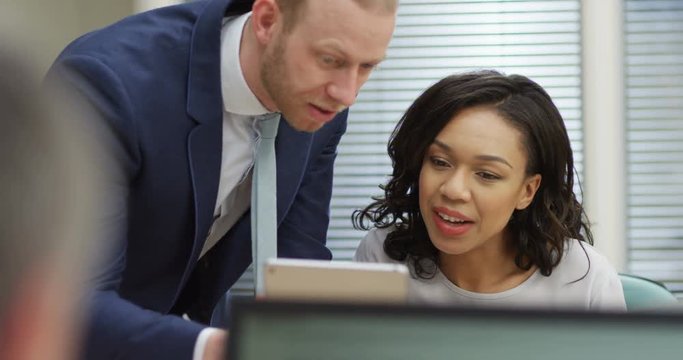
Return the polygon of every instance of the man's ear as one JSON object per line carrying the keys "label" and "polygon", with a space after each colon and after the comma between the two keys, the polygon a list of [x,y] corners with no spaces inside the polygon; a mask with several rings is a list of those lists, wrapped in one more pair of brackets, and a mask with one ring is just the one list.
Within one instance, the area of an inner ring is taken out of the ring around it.
{"label": "man's ear", "polygon": [[277,0],[256,0],[253,5],[250,24],[257,39],[261,45],[266,45],[271,41],[277,32],[282,30],[282,14],[276,1]]}
{"label": "man's ear", "polygon": [[516,206],[516,210],[522,210],[528,207],[532,202],[537,191],[540,186],[542,178],[540,174],[535,174],[526,178],[524,186],[520,195],[520,198]]}

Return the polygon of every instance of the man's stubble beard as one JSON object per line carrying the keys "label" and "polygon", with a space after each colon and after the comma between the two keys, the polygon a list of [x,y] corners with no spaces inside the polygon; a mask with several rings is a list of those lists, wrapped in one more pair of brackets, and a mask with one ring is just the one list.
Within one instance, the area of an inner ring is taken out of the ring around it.
{"label": "man's stubble beard", "polygon": [[263,87],[279,111],[283,111],[287,109],[286,102],[286,96],[287,92],[285,84],[288,82],[288,74],[284,63],[285,41],[282,35],[276,39],[271,51],[264,52],[264,60],[260,71],[260,75]]}

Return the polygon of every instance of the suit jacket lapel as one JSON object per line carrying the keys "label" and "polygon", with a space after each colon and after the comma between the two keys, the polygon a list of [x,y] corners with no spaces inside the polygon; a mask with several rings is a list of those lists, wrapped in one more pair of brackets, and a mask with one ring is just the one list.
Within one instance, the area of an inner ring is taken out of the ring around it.
{"label": "suit jacket lapel", "polygon": [[217,194],[221,159],[222,137],[222,102],[220,78],[220,37],[223,16],[231,2],[224,0],[208,1],[206,7],[197,20],[192,36],[191,50],[189,62],[188,82],[187,113],[197,124],[188,137],[188,154],[193,185],[195,214],[195,226],[193,258],[197,258],[203,245],[213,218],[213,211]]}
{"label": "suit jacket lapel", "polygon": [[280,123],[276,140],[277,194],[277,211],[278,225],[280,224],[294,199],[294,197],[301,182],[308,160],[309,152],[312,141],[314,135],[310,133],[297,131],[288,124],[283,117]]}

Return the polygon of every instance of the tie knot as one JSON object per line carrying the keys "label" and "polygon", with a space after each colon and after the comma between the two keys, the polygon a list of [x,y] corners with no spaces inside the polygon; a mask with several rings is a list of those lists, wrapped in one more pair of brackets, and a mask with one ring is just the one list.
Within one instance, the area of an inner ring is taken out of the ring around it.
{"label": "tie knot", "polygon": [[259,127],[262,138],[270,139],[274,139],[276,136],[280,118],[280,113],[268,113],[257,117]]}

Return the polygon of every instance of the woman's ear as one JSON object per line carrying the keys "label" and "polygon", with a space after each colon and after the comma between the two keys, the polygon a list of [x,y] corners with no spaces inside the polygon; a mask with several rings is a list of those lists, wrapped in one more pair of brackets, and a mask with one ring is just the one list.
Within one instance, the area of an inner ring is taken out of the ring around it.
{"label": "woman's ear", "polygon": [[516,206],[516,210],[522,210],[528,207],[531,203],[537,191],[540,186],[542,178],[540,174],[534,174],[526,179],[518,202]]}
{"label": "woman's ear", "polygon": [[274,37],[277,30],[283,28],[279,22],[282,22],[282,14],[276,1],[274,0],[256,0],[252,7],[252,13],[250,21],[250,25],[258,41],[263,45],[268,44]]}

